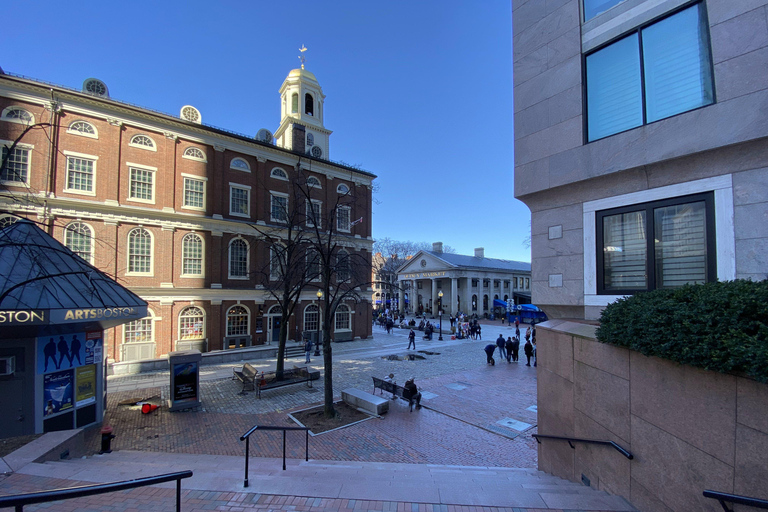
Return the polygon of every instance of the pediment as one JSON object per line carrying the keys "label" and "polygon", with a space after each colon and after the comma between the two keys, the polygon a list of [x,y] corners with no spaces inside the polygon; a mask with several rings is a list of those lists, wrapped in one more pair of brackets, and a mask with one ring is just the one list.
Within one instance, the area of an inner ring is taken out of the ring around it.
{"label": "pediment", "polygon": [[[398,270],[398,275],[409,274],[408,278],[427,278],[432,276],[426,275],[422,275],[437,272],[441,272],[455,269],[455,267],[437,257],[425,252],[419,252],[402,267]],[[416,276],[410,276],[416,274]]]}

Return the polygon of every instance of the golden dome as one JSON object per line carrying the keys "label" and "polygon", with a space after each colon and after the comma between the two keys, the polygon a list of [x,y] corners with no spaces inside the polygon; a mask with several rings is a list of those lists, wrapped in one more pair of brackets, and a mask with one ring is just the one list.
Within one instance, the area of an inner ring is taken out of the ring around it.
{"label": "golden dome", "polygon": [[314,74],[304,69],[294,69],[289,72],[289,77],[299,77],[303,78],[317,82],[317,80]]}

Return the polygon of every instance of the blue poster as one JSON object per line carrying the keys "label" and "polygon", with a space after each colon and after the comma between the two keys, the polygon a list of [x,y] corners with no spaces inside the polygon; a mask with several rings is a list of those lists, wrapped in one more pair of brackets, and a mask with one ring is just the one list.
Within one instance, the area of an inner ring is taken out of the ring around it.
{"label": "blue poster", "polygon": [[85,345],[85,333],[46,336],[37,338],[37,374],[44,374],[53,371],[69,369],[87,364],[86,360]]}
{"label": "blue poster", "polygon": [[48,416],[54,414],[73,408],[73,370],[67,370],[48,374],[44,376],[44,416]]}

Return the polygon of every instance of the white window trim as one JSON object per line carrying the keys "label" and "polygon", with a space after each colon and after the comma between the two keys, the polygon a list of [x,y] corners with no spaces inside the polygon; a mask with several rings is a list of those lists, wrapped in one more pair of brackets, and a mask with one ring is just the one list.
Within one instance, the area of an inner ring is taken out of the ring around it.
{"label": "white window trim", "polygon": [[[205,272],[206,250],[205,238],[199,233],[193,231],[184,235],[181,240],[181,271],[180,278],[205,278]],[[201,274],[187,274],[183,273],[184,265],[184,239],[190,235],[195,235],[199,237],[202,241],[201,262]]]}
{"label": "white window trim", "polygon": [[349,319],[348,324],[348,328],[337,329],[336,324],[337,324],[336,319],[336,315],[339,313],[338,308],[334,314],[334,332],[352,332],[352,323],[353,317],[352,319],[353,312],[351,308],[345,304],[341,304],[343,305],[339,305],[339,308],[343,306],[347,309],[347,314]]}
{"label": "white window trim", "polygon": [[[197,211],[205,211],[205,207],[207,196],[207,184],[208,178],[194,175],[186,173],[180,173],[182,177],[182,209]],[[192,179],[204,182],[203,191],[203,207],[189,206],[184,204],[185,199],[184,196],[185,189],[184,186],[184,178]]]}
{"label": "white window trim", "polygon": [[[128,145],[135,148],[156,152],[157,150],[157,143],[153,138],[148,135],[141,133],[143,134],[137,134],[131,137],[130,141]],[[135,143],[132,141],[139,136],[147,137],[152,143],[152,147]]]}
{"label": "white window trim", "polygon": [[154,343],[156,336],[156,327],[155,323],[160,320],[162,320],[162,317],[156,317],[150,308],[147,308],[148,315],[144,317],[136,320],[145,320],[149,319],[151,322],[151,339],[140,342],[126,342],[126,331],[125,327],[128,324],[124,324],[122,331],[122,344],[147,343]]}
{"label": "white window trim", "polygon": [[[230,191],[228,203],[229,209],[229,214],[233,216],[245,218],[250,218],[250,208],[251,186],[234,183],[229,182]],[[237,212],[232,212],[232,189],[235,188],[247,191],[247,196],[248,214],[244,214]]]}
{"label": "white window trim", "polygon": [[[204,308],[198,305],[190,304],[191,305],[184,306],[177,316],[177,340],[180,341],[207,339],[206,312]],[[188,338],[184,339],[182,336],[181,329],[182,326],[181,321],[182,314],[188,309],[194,307],[198,309],[202,312],[202,335],[198,338]]]}
{"label": "white window trim", "polygon": [[[33,113],[27,108],[20,106],[12,105],[5,108],[0,116],[0,120],[25,126],[30,126],[35,124],[35,117]],[[16,109],[23,110],[29,113],[31,117],[31,122],[26,122],[18,119],[12,118],[6,118],[6,114],[10,111]]]}
{"label": "white window trim", "polygon": [[[336,191],[339,194],[346,195],[351,193],[351,187],[346,184],[342,183],[337,186]],[[346,192],[342,191],[342,187],[346,187],[347,191]]]}
{"label": "white window trim", "polygon": [[[150,230],[143,226],[136,226],[130,230],[126,236],[126,276],[135,276],[154,277],[154,267],[155,261],[154,250],[155,236]],[[129,250],[130,244],[130,234],[137,229],[143,229],[150,235],[150,272],[132,272],[129,270],[130,266],[130,254]]]}
{"label": "white window trim", "polygon": [[[249,163],[244,159],[240,157],[234,157],[230,162],[230,169],[233,170],[250,173],[251,172],[251,168]],[[238,167],[233,165],[233,163],[237,160],[241,161],[246,164],[247,168]]]}
{"label": "white window trim", "polygon": [[93,160],[93,176],[92,191],[86,191],[68,188],[69,178],[69,166],[68,164],[69,158],[66,158],[65,163],[66,164],[65,171],[65,182],[63,192],[74,194],[92,196],[96,196],[97,184],[97,164],[99,157],[94,155],[85,154],[69,151],[61,151],[67,157],[72,157]]}
{"label": "white window trim", "polygon": [[[72,122],[69,126],[66,133],[75,135],[94,139],[98,139],[98,129],[91,123],[87,121],[81,120],[83,119],[79,119]],[[72,129],[72,126],[77,123],[84,123],[90,125],[93,129],[95,134],[85,133]]]}
{"label": "white window trim", "polygon": [[[318,282],[322,281],[322,273],[318,271],[318,275],[312,279],[311,278],[311,282]],[[308,267],[309,255],[309,251],[305,256],[305,265],[307,265]],[[318,269],[322,268],[321,267],[321,265],[320,256],[318,252]]]}
{"label": "white window trim", "polygon": [[[238,302],[238,303],[231,306],[227,309],[225,317],[225,332],[227,337],[232,336],[246,336],[251,334],[251,316],[252,316],[250,308],[244,304]],[[236,307],[243,307],[247,312],[247,327],[248,332],[244,335],[240,334],[236,335],[229,335],[229,316],[231,310]]]}
{"label": "white window trim", "polygon": [[[279,280],[281,276],[273,273],[273,269],[272,262],[274,258],[274,251],[275,253],[274,245],[276,244],[272,244],[269,248],[269,280],[274,281]],[[285,250],[285,247],[281,245],[281,249]],[[278,266],[278,272],[280,269]]]}
{"label": "white window trim", "polygon": [[[128,169],[128,176],[127,201],[148,204],[156,204],[156,198],[157,168],[150,166],[128,162],[126,162]],[[150,171],[152,174],[152,199],[150,200],[139,198],[134,198],[130,197],[131,189],[131,169]]]}
{"label": "white window trim", "polygon": [[93,265],[95,260],[95,232],[92,226],[85,222],[78,220],[73,220],[67,224],[64,228],[64,244],[68,249],[73,250],[68,246],[66,245],[67,239],[67,233],[69,230],[69,226],[76,223],[81,224],[87,227],[90,231],[90,239],[89,258],[88,263]]}
{"label": "white window trim", "polygon": [[[315,176],[311,176],[307,178],[307,184],[308,188],[311,188],[322,189],[322,184],[320,180],[316,177]],[[312,183],[310,183],[310,180],[312,180]]]}
{"label": "white window trim", "polygon": [[[311,199],[309,203],[306,203],[306,206],[314,205],[316,204],[320,206],[320,216],[315,220],[318,220],[317,227],[322,229],[322,201],[316,200]],[[307,216],[306,225],[308,227],[315,227],[315,223],[310,220],[312,217],[309,216],[309,212],[305,212],[306,218]]]}
{"label": "white window trim", "polygon": [[[283,168],[279,167],[274,167],[270,172],[270,177],[276,179],[284,181],[288,181],[288,174]],[[282,171],[285,175],[285,176],[274,175],[276,170],[278,170]]]}
{"label": "white window trim", "polygon": [[[204,162],[207,163],[207,156],[206,151],[202,150],[202,149],[195,146],[189,146],[183,151],[182,158],[200,162]],[[202,152],[204,156],[202,159],[200,158],[189,155],[188,156],[187,152],[192,149],[196,149]]]}
{"label": "white window trim", "polygon": [[233,276],[231,273],[231,252],[232,244],[237,240],[241,240],[245,243],[246,247],[246,273],[247,275],[250,268],[250,245],[247,240],[239,236],[233,238],[229,241],[227,255],[227,269],[228,279],[233,280],[238,280],[245,281],[249,280],[249,276]]}
{"label": "white window trim", "polygon": [[[338,232],[351,233],[352,225],[351,226],[352,221],[351,216],[352,216],[351,211],[351,207],[347,206],[337,206],[336,224],[336,228]],[[349,221],[349,227],[344,229],[339,227],[339,210],[344,210],[348,211]]]}
{"label": "white window trim", "polygon": [[[270,221],[282,224],[286,224],[288,222],[289,210],[290,206],[289,201],[289,195],[284,193],[273,191],[270,190]],[[278,219],[273,217],[273,202],[275,197],[280,197],[286,199],[286,212],[285,210],[286,219]]]}
{"label": "white window trim", "polygon": [[715,249],[717,261],[717,279],[723,281],[736,279],[735,234],[732,174],[661,187],[583,203],[584,275],[584,305],[589,306],[605,306],[627,295],[597,295],[596,212],[618,207],[655,201],[706,192],[714,192],[715,224]]}
{"label": "white window trim", "polygon": [[[1,183],[9,185],[14,185],[29,186],[30,182],[32,166],[32,160],[34,153],[34,145],[25,143],[17,143],[14,149],[19,148],[28,150],[28,160],[27,177],[27,181],[23,182],[15,181],[0,180],[0,184]],[[0,145],[6,146],[10,149],[14,141],[4,140],[0,140]],[[1,149],[0,151],[0,157],[2,154]]]}

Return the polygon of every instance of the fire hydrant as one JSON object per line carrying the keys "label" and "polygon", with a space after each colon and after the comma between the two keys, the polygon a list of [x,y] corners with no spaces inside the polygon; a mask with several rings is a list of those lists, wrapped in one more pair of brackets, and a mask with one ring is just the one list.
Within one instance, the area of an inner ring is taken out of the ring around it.
{"label": "fire hydrant", "polygon": [[111,453],[111,440],[117,436],[112,434],[113,430],[111,426],[104,426],[101,430],[101,449],[100,454]]}

